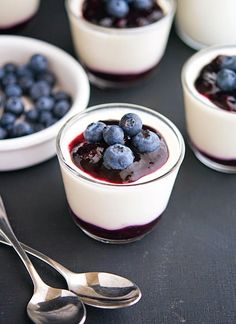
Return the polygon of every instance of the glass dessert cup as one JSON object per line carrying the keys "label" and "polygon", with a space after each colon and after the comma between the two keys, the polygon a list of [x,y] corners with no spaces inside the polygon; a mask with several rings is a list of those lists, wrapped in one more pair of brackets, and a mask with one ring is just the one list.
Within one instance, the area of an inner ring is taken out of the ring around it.
{"label": "glass dessert cup", "polygon": [[[129,104],[107,104],[96,106],[88,109],[84,112],[75,116],[66,123],[58,135],[57,142],[57,152],[60,165],[68,203],[75,222],[87,235],[97,240],[108,243],[125,243],[134,241],[140,239],[151,230],[160,219],[160,217],[166,208],[179,169],[184,157],[185,148],[183,139],[180,133],[174,124],[166,118],[158,113],[146,108]],[[77,135],[83,132],[89,123],[100,120],[116,119],[119,120],[123,115],[130,112],[138,114],[142,119],[144,124],[158,130],[164,138],[168,147],[169,153],[169,157],[166,163],[159,169],[134,182],[126,184],[115,184],[97,179],[89,175],[75,166],[70,156],[69,145]]]}
{"label": "glass dessert cup", "polygon": [[201,69],[219,55],[236,55],[236,46],[214,46],[200,51],[192,56],[185,64],[182,71],[182,83],[184,99],[186,122],[190,145],[196,157],[205,165],[217,171],[228,173],[236,173],[236,147],[235,143],[236,133],[236,113],[227,111],[218,107],[213,103],[197,91],[194,84],[199,74]]}
{"label": "glass dessert cup", "polygon": [[91,82],[99,87],[104,88],[112,87],[113,88],[126,86],[143,78],[149,74],[157,65],[164,54],[169,35],[170,30],[174,15],[176,6],[175,0],[159,0],[158,2],[164,11],[165,16],[156,22],[144,27],[130,28],[121,29],[115,28],[107,28],[96,25],[89,22],[84,19],[81,11],[83,0],[66,0],[66,7],[69,18],[74,46],[80,60],[86,68]]}
{"label": "glass dessert cup", "polygon": [[21,1],[17,0],[1,0],[0,21],[0,30],[6,30],[11,29],[24,24],[26,23],[34,16],[38,9],[40,2],[40,0],[25,0]]}
{"label": "glass dessert cup", "polygon": [[224,44],[236,44],[236,36],[235,32],[236,28],[236,21],[235,17],[236,7],[236,1],[234,0],[223,1],[207,0],[178,0],[177,5],[176,20],[175,20],[177,32],[179,36],[186,44],[195,49],[198,50],[208,46]]}

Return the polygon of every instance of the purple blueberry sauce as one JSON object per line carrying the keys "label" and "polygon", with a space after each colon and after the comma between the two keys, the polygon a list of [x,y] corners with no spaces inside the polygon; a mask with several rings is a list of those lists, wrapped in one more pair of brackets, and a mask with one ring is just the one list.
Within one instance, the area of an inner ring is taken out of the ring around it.
{"label": "purple blueberry sauce", "polygon": [[208,64],[202,68],[198,77],[195,82],[195,86],[198,92],[210,100],[214,104],[218,107],[224,110],[232,112],[236,112],[236,90],[228,91],[223,91],[217,86],[216,81],[217,74],[221,69],[222,61],[225,56],[219,55],[212,61]]}
{"label": "purple blueberry sauce", "polygon": [[83,17],[88,21],[94,24],[99,25],[103,27],[114,28],[129,28],[142,27],[153,23],[163,18],[164,14],[162,8],[158,5],[156,1],[154,1],[153,6],[148,10],[138,10],[131,6],[131,9],[126,17],[122,18],[117,18],[111,17],[107,14],[106,7],[106,1],[96,0],[85,0],[83,4],[82,13]]}
{"label": "purple blueberry sauce", "polygon": [[[160,147],[158,150],[148,153],[140,153],[132,144],[130,137],[126,136],[125,139],[125,145],[129,147],[132,150],[135,157],[134,162],[127,168],[123,170],[117,170],[107,169],[103,164],[103,154],[108,146],[104,141],[97,143],[89,143],[85,141],[83,133],[78,135],[69,145],[69,149],[73,163],[79,168],[94,178],[98,180],[104,181],[115,184],[126,184],[134,182],[143,177],[156,171],[160,168],[167,162],[169,155],[168,149],[164,138],[155,130],[147,126],[143,126],[143,129],[148,129],[154,131],[160,137]],[[115,120],[102,121],[108,125],[117,125],[120,123]]]}

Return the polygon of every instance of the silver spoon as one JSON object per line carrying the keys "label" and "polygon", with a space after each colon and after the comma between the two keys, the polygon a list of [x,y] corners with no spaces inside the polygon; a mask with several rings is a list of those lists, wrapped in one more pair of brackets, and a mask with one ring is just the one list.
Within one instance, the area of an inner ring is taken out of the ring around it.
{"label": "silver spoon", "polygon": [[27,312],[32,321],[37,324],[47,324],[51,323],[58,324],[81,324],[85,322],[86,312],[84,305],[75,294],[67,290],[53,288],[45,284],[40,277],[25,252],[22,248],[13,231],[8,220],[1,196],[0,197],[0,233],[9,241],[20,257],[29,273],[34,285],[34,293],[27,306]]}
{"label": "silver spoon", "polygon": [[[65,279],[70,290],[77,294],[82,302],[88,305],[99,308],[110,309],[121,308],[133,305],[139,301],[141,297],[141,292],[137,285],[136,285],[129,280],[123,277],[114,274],[101,272],[74,273],[49,257],[21,243],[21,245],[25,251],[45,262],[59,272]],[[12,245],[5,241],[0,238],[0,243]]]}

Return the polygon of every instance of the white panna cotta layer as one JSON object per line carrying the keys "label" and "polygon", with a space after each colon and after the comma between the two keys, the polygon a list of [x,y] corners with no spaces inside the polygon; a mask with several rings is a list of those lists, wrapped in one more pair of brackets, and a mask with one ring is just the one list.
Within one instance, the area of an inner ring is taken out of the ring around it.
{"label": "white panna cotta layer", "polygon": [[224,1],[220,0],[178,0],[177,4],[176,23],[178,33],[183,40],[185,42],[190,46],[196,49],[199,49],[210,45],[223,44],[236,44],[236,13],[236,0],[228,0]]}
{"label": "white panna cotta layer", "polygon": [[70,21],[72,35],[75,48],[80,59],[88,68],[97,72],[112,74],[137,74],[142,73],[154,67],[160,60],[164,53],[166,46],[175,10],[175,0],[159,0],[158,2],[164,11],[165,16],[158,21],[150,25],[143,27],[121,29],[113,28],[104,28],[88,22],[82,16],[81,8],[84,0],[67,0],[67,9]]}
{"label": "white panna cotta layer", "polygon": [[40,1],[41,0],[1,0],[0,3],[0,28],[4,29],[13,27],[18,24],[22,23],[28,19],[35,14],[35,13],[38,9]]}
{"label": "white panna cotta layer", "polygon": [[200,150],[213,157],[224,160],[229,160],[236,159],[236,147],[235,143],[236,133],[236,113],[226,111],[218,107],[213,103],[197,91],[194,84],[202,68],[209,63],[219,55],[236,55],[236,46],[223,47],[212,47],[201,51],[192,56],[185,65],[182,72],[182,80],[186,117],[187,129],[191,142]]}
{"label": "white panna cotta layer", "polygon": [[[181,163],[184,155],[184,143],[181,135],[175,126],[169,121],[162,116],[150,110],[136,108],[134,105],[109,104],[102,108],[98,108],[84,113],[69,122],[62,131],[58,141],[59,149],[59,158],[65,189],[68,202],[74,214],[84,221],[105,229],[112,230],[120,229],[129,226],[146,224],[151,222],[161,215],[166,207]],[[95,179],[76,167],[72,161],[68,147],[72,140],[86,129],[87,125],[95,121],[113,119],[120,120],[123,115],[130,112],[135,113],[139,115],[145,125],[148,125],[160,132],[166,141],[169,152],[169,158],[165,165],[155,172],[142,178],[137,181],[127,185],[118,184],[113,184]]]}

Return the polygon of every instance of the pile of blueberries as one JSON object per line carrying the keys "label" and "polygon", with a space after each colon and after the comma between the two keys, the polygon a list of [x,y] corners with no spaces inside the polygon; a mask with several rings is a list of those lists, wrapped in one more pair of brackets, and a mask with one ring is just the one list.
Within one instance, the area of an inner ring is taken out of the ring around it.
{"label": "pile of blueberries", "polygon": [[163,17],[163,11],[160,7],[155,0],[85,0],[83,6],[83,15],[86,20],[104,27],[123,28],[132,28],[145,26],[157,21]]}
{"label": "pile of blueberries", "polygon": [[[0,84],[1,88],[0,103],[0,140],[19,137],[29,135],[44,129],[54,124],[66,114],[71,107],[71,99],[70,95],[63,91],[54,91],[57,82],[55,74],[49,68],[49,64],[47,58],[43,55],[35,53],[25,65],[17,65],[13,63],[8,63],[0,68]],[[31,107],[25,107],[25,100],[29,101]]]}
{"label": "pile of blueberries", "polygon": [[134,161],[134,154],[130,147],[125,145],[125,138],[131,140],[133,146],[141,153],[149,153],[158,150],[160,146],[160,138],[156,133],[148,129],[143,129],[142,121],[138,115],[132,113],[128,113],[123,116],[119,122],[119,125],[107,125],[102,121],[91,123],[84,132],[84,138],[89,143],[101,143],[105,141],[108,146],[105,151],[103,157],[103,164],[107,169],[122,170],[131,165]]}

